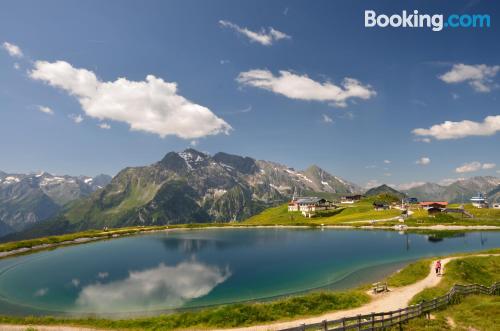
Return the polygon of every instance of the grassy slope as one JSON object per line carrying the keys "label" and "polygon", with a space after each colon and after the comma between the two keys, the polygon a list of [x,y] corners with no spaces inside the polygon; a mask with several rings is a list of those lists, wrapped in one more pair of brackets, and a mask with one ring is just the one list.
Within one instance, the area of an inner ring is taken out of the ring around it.
{"label": "grassy slope", "polygon": [[0,317],[0,323],[52,325],[58,324],[96,327],[100,328],[142,330],[161,330],[200,328],[213,328],[243,326],[290,319],[295,317],[315,315],[330,311],[346,309],[357,307],[369,301],[369,296],[362,291],[347,291],[343,292],[316,292],[300,296],[285,298],[265,303],[235,304],[200,310],[153,317],[124,320],[111,320],[90,318],[84,319],[60,319],[48,317]]}
{"label": "grassy slope", "polygon": [[306,218],[299,212],[288,212],[286,204],[276,207],[268,209],[259,214],[249,218],[243,223],[250,225],[305,225],[338,224],[355,221],[382,219],[386,219],[400,215],[402,211],[396,210],[374,211],[372,204],[374,199],[366,199],[354,205],[344,206],[335,210],[323,211],[313,218]]}
{"label": "grassy slope", "polygon": [[497,281],[500,281],[500,256],[490,256],[486,257],[469,257],[450,261],[445,267],[443,279],[436,287],[426,289],[417,295],[412,299],[412,303],[417,303],[423,300],[430,300],[435,297],[445,294],[454,284],[469,284],[476,283],[488,286]]}
{"label": "grassy slope", "polygon": [[[443,310],[433,312],[434,319],[428,320],[422,317],[410,321],[403,326],[403,330],[412,331],[424,331],[459,330],[471,330],[494,331],[499,329],[500,321],[500,297],[496,296],[478,295],[474,295],[463,298],[459,304],[453,305]],[[453,329],[447,320],[450,317],[456,325]],[[394,328],[394,330],[399,330],[399,328]]]}

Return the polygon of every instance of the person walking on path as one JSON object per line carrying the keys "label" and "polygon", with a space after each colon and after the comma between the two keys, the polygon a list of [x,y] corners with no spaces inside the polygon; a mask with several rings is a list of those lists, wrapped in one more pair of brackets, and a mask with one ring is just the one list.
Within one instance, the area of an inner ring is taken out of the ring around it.
{"label": "person walking on path", "polygon": [[441,264],[441,260],[437,260],[435,266],[436,276],[440,276],[441,274],[441,270],[442,266]]}

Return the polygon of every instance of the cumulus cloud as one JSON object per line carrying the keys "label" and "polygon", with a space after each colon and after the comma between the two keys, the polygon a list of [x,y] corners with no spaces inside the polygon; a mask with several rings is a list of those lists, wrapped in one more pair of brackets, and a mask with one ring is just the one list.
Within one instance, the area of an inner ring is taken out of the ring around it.
{"label": "cumulus cloud", "polygon": [[490,92],[495,85],[493,79],[500,70],[500,66],[497,65],[493,66],[488,66],[484,64],[477,65],[455,64],[450,71],[438,77],[443,81],[450,84],[467,82],[476,92]]}
{"label": "cumulus cloud", "polygon": [[486,163],[482,164],[482,163],[477,161],[473,161],[473,162],[463,164],[462,166],[456,168],[454,172],[460,173],[464,173],[473,172],[481,170],[481,169],[486,170],[492,169],[496,167],[496,163]]}
{"label": "cumulus cloud", "polygon": [[425,138],[415,138],[414,141],[419,142],[430,143],[431,141],[431,139],[427,137],[423,137]]}
{"label": "cumulus cloud", "polygon": [[127,278],[103,284],[97,283],[84,287],[76,300],[76,304],[85,311],[104,312],[109,312],[111,307],[117,307],[122,311],[143,309],[159,309],[176,308],[186,301],[206,295],[215,287],[230,277],[230,271],[211,266],[194,261],[180,263],[175,266],[167,266],[162,263],[157,267],[141,271],[131,271]]}
{"label": "cumulus cloud", "polygon": [[417,181],[413,182],[411,182],[398,184],[393,186],[395,189],[400,190],[409,190],[409,189],[421,186],[425,184],[425,182]]}
{"label": "cumulus cloud", "polygon": [[67,116],[75,123],[78,124],[82,122],[84,121],[82,120],[84,120],[82,115],[80,114],[76,115],[78,114],[71,114]]}
{"label": "cumulus cloud", "polygon": [[456,168],[455,170],[457,173],[461,173],[474,172],[480,170],[482,166],[480,162],[474,161],[472,162],[463,164],[462,166]]}
{"label": "cumulus cloud", "polygon": [[98,126],[99,128],[107,130],[111,129],[111,126],[107,123],[99,123]]}
{"label": "cumulus cloud", "polygon": [[322,121],[325,123],[333,123],[333,121],[332,117],[329,116],[325,114],[322,114]]}
{"label": "cumulus cloud", "polygon": [[384,160],[383,162],[386,164],[391,164],[391,161],[389,160]]}
{"label": "cumulus cloud", "polygon": [[42,106],[40,105],[37,107],[40,112],[50,115],[53,115],[54,113],[54,111],[50,108],[46,106]]}
{"label": "cumulus cloud", "polygon": [[288,35],[271,27],[270,26],[267,30],[263,28],[258,32],[250,30],[245,27],[241,27],[229,21],[223,20],[219,20],[219,24],[221,27],[228,28],[232,29],[238,33],[245,36],[250,39],[251,42],[256,42],[266,46],[270,46],[275,42],[284,39],[291,39],[291,36]]}
{"label": "cumulus cloud", "polygon": [[47,288],[41,288],[37,290],[36,290],[34,294],[35,297],[40,297],[44,296],[48,293],[49,289]]}
{"label": "cumulus cloud", "polygon": [[431,161],[430,158],[426,157],[422,157],[416,161],[416,164],[422,165],[426,165],[430,164]]}
{"label": "cumulus cloud", "polygon": [[30,78],[45,82],[50,85],[64,90],[78,99],[86,115],[101,120],[112,120],[124,122],[130,125],[131,130],[144,131],[164,137],[168,135],[174,135],[186,139],[190,139],[223,133],[229,134],[231,126],[222,119],[216,116],[210,109],[192,102],[178,94],[177,84],[165,81],[152,75],[148,75],[144,81],[131,81],[125,78],[119,78],[114,81],[100,81],[92,71],[75,68],[70,64],[64,61],[49,62],[43,61],[36,61],[33,69],[30,73]]}
{"label": "cumulus cloud", "polygon": [[24,56],[22,51],[19,46],[16,45],[8,42],[4,42],[2,45],[3,48],[7,51],[10,56],[14,57],[21,58]]}
{"label": "cumulus cloud", "polygon": [[486,169],[492,169],[496,167],[496,164],[494,163],[485,163],[482,165],[482,169],[488,170]]}
{"label": "cumulus cloud", "polygon": [[348,100],[356,98],[366,100],[376,95],[376,92],[372,89],[370,85],[364,85],[356,79],[350,78],[345,78],[339,86],[328,81],[323,83],[315,81],[306,75],[299,75],[289,71],[284,70],[280,71],[278,77],[268,70],[255,69],[245,72],[241,72],[236,79],[240,84],[259,88],[283,95],[289,98],[293,99],[324,102],[328,102],[340,107],[346,107]]}
{"label": "cumulus cloud", "polygon": [[381,181],[380,183],[377,179],[373,179],[369,180],[369,181],[365,183],[364,187],[366,188],[364,189],[368,189],[376,187],[381,185]]}
{"label": "cumulus cloud", "polygon": [[464,178],[444,178],[438,182],[438,184],[444,186],[448,186],[458,181],[466,179]]}
{"label": "cumulus cloud", "polygon": [[103,279],[108,277],[109,275],[109,273],[107,272],[99,272],[97,275],[98,278]]}
{"label": "cumulus cloud", "polygon": [[415,129],[411,132],[418,136],[425,136],[434,138],[438,140],[457,139],[472,136],[488,136],[496,134],[500,129],[500,115],[493,116],[488,116],[481,122],[476,122],[468,120],[459,121],[459,122],[446,121],[443,123],[434,125],[427,129],[421,128]]}

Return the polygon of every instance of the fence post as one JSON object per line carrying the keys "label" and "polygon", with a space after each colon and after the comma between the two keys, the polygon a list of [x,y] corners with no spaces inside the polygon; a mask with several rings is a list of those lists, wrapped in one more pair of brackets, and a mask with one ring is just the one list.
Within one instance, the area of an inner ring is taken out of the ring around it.
{"label": "fence post", "polygon": [[343,317],[342,320],[342,330],[345,330],[345,317]]}
{"label": "fence post", "polygon": [[371,329],[374,330],[375,324],[375,314],[373,311],[371,314]]}
{"label": "fence post", "polygon": [[361,316],[362,315],[358,314],[357,319],[358,323],[357,328],[358,326],[358,330],[361,330]]}
{"label": "fence post", "polygon": [[301,329],[302,331],[306,331],[306,324],[305,323],[301,325]]}
{"label": "fence post", "polygon": [[381,326],[382,330],[384,326],[384,316],[386,315],[382,314],[381,319]]}
{"label": "fence post", "polygon": [[327,322],[327,320],[324,320],[323,323],[323,329],[324,331],[328,331]]}

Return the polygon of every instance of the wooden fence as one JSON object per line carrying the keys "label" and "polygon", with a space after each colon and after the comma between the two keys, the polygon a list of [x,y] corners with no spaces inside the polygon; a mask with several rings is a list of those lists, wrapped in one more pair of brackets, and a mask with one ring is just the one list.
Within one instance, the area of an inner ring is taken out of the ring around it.
{"label": "wooden fence", "polygon": [[329,331],[360,330],[382,330],[397,325],[401,326],[404,322],[417,317],[430,314],[431,311],[453,303],[458,303],[461,297],[466,295],[475,294],[500,295],[500,281],[489,287],[477,284],[467,285],[454,285],[449,292],[442,296],[434,298],[434,299],[393,311],[384,312],[353,316],[330,321],[326,320],[318,323],[306,325],[304,324],[296,327],[279,330],[282,331],[314,331],[318,330]]}

